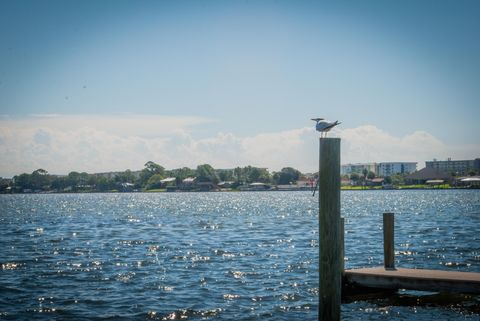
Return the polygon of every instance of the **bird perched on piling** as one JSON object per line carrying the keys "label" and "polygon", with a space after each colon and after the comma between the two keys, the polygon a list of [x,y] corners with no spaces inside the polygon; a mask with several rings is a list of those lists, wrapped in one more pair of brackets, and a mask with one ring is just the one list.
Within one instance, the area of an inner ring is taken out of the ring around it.
{"label": "bird perched on piling", "polygon": [[341,124],[338,120],[334,122],[329,121],[322,118],[313,118],[310,120],[316,121],[316,130],[320,132],[321,133],[321,137],[326,137],[328,131],[329,131],[334,127],[340,124]]}

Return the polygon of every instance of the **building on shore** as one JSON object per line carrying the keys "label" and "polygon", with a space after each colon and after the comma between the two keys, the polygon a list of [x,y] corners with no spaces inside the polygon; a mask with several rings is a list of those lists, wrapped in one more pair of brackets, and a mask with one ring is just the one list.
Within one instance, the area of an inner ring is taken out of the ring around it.
{"label": "building on shore", "polygon": [[444,161],[439,161],[435,159],[432,161],[425,161],[426,168],[430,168],[441,171],[449,173],[453,173],[457,175],[463,175],[468,174],[469,171],[480,171],[480,157],[473,160],[453,160],[449,158]]}
{"label": "building on shore", "polygon": [[362,175],[366,169],[367,172],[373,172],[377,176],[385,177],[397,174],[407,174],[415,172],[417,167],[417,162],[381,162],[379,163],[364,163],[346,164],[341,166],[341,175],[350,175],[354,173]]}
{"label": "building on shore", "polygon": [[426,184],[430,182],[440,183],[442,184],[446,182],[451,182],[452,178],[450,173],[435,169],[426,167],[418,171],[408,175],[405,178],[405,182],[408,184]]}
{"label": "building on shore", "polygon": [[378,162],[376,175],[379,176],[384,177],[391,176],[397,174],[407,174],[415,172],[417,167],[417,163],[415,162],[381,162],[383,163],[379,163]]}
{"label": "building on shore", "polygon": [[341,175],[350,175],[354,173],[361,175],[362,175],[365,170],[368,172],[372,172],[376,174],[377,176],[377,164],[375,163],[356,163],[354,164],[349,164],[341,165]]}

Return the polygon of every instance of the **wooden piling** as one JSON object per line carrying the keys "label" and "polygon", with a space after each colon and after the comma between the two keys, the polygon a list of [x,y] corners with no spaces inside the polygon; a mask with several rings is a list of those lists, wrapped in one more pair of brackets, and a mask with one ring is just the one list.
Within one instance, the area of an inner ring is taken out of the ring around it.
{"label": "wooden piling", "polygon": [[341,290],[342,286],[342,267],[340,227],[340,138],[320,138],[320,144],[319,171],[319,235],[320,239],[319,246],[319,256],[320,260],[319,265],[319,321],[340,321]]}
{"label": "wooden piling", "polygon": [[418,269],[395,268],[394,261],[394,213],[383,213],[383,220],[384,242],[384,267],[377,267],[345,270],[343,274],[346,289],[353,289],[358,293],[361,291],[376,291],[383,289],[390,291],[395,291],[399,289],[405,289],[421,291],[440,292],[452,292],[474,294],[480,294],[480,273],[471,272],[449,271]]}
{"label": "wooden piling", "polygon": [[394,270],[395,266],[394,259],[395,261],[394,248],[394,213],[383,213],[383,225],[384,247],[384,268],[388,270]]}
{"label": "wooden piling", "polygon": [[345,225],[345,219],[342,217],[341,216],[340,223],[340,248],[341,268],[341,273],[343,274],[345,270]]}

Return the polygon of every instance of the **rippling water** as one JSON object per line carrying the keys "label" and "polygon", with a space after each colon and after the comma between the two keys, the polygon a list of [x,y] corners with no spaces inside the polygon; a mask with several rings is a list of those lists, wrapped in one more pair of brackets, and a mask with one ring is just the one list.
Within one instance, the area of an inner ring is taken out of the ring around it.
{"label": "rippling water", "polygon": [[[281,192],[231,193],[94,194],[0,195],[0,319],[121,319],[196,320],[316,320],[318,305],[318,199],[307,192]],[[346,268],[383,265],[382,212],[389,211],[396,212],[396,257],[398,266],[480,272],[480,191],[449,190],[445,191],[362,191],[342,192],[342,214],[346,219]],[[392,299],[349,302],[342,305],[342,320],[479,320],[480,298],[474,296],[468,300],[447,298],[447,304],[407,305]]]}

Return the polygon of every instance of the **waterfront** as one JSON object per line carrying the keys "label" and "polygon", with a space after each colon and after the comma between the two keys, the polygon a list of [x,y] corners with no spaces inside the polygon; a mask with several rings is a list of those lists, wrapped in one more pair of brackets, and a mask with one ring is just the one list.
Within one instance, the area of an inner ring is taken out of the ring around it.
{"label": "waterfront", "polygon": [[[272,320],[316,320],[318,305],[318,199],[307,192],[269,192],[239,193],[208,193],[0,195],[0,264],[0,311],[2,318],[39,319],[92,319],[96,318],[163,319]],[[389,210],[396,213],[396,266],[480,272],[480,190],[426,190],[422,191],[342,191],[342,214],[346,219],[346,268],[383,265],[382,213]],[[480,299],[476,297],[450,305],[407,306],[397,302],[393,299],[350,302],[342,305],[342,320],[478,320]]]}

